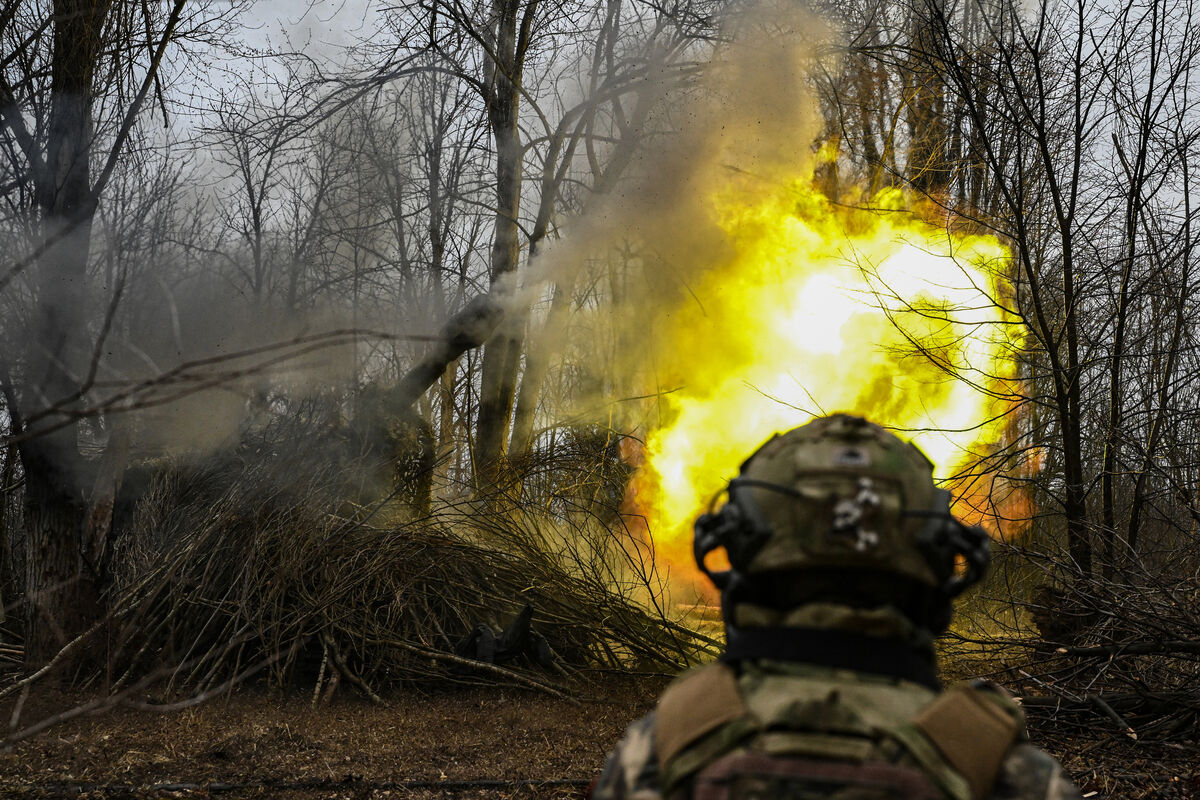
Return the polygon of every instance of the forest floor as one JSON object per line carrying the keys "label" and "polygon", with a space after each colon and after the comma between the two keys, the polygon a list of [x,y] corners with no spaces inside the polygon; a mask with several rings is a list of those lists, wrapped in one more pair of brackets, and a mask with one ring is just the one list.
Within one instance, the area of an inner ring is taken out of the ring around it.
{"label": "forest floor", "polygon": [[[70,797],[109,800],[120,798],[278,798],[286,800],[414,798],[563,800],[580,796],[626,725],[650,708],[665,679],[606,675],[578,688],[579,703],[521,690],[472,688],[414,691],[388,698],[386,706],[374,705],[347,692],[314,708],[309,697],[244,690],[180,712],[162,713],[124,708],[68,720],[0,755],[0,798]],[[1105,733],[1052,735],[1035,728],[1034,739],[1061,759],[1089,798],[1200,798],[1200,759],[1196,750],[1172,743],[1135,742]],[[55,693],[31,698],[21,714],[26,724],[87,700],[83,695]]]}

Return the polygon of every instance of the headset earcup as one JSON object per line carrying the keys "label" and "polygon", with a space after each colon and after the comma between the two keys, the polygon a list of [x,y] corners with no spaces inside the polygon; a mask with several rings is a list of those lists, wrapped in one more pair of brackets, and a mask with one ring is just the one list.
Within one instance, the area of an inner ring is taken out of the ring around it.
{"label": "headset earcup", "polygon": [[945,591],[949,598],[955,598],[968,588],[981,580],[990,563],[990,537],[981,527],[975,526],[968,527],[953,519],[950,535],[953,553],[952,558],[962,556],[966,564],[966,571],[961,575],[954,575],[946,585]]}
{"label": "headset earcup", "polygon": [[727,511],[728,505],[717,512],[700,515],[694,524],[693,553],[697,566],[713,583],[722,592],[729,584],[730,571],[712,572],[704,562],[708,554],[722,547],[728,548],[728,535],[729,521]]}

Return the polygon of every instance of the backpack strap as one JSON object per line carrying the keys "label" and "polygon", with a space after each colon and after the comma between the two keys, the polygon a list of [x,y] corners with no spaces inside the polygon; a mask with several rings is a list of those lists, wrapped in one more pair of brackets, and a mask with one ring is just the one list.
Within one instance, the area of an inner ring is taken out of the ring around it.
{"label": "backpack strap", "polygon": [[1024,720],[1020,709],[1000,686],[984,681],[976,681],[957,685],[938,696],[914,718],[913,723],[935,746],[948,763],[966,780],[973,798],[988,797],[1004,760],[1013,746],[1024,733]]}
{"label": "backpack strap", "polygon": [[718,662],[690,672],[673,682],[659,700],[655,713],[655,742],[660,769],[665,771],[667,764],[691,744],[724,725],[749,716],[738,688],[736,675],[728,665]]}

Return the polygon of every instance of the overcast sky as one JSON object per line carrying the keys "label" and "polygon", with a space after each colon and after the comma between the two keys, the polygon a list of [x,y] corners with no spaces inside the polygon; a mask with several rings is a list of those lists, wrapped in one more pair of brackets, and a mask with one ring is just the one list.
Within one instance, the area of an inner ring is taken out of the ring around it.
{"label": "overcast sky", "polygon": [[373,15],[371,0],[256,0],[244,15],[246,41],[255,46],[283,49],[302,49],[312,55],[321,50],[349,44],[369,32]]}

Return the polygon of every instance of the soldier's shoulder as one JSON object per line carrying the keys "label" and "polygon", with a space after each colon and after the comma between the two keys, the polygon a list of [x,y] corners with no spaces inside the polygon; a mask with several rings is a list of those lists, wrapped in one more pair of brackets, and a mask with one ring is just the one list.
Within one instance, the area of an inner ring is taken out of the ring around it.
{"label": "soldier's shoulder", "polygon": [[655,745],[655,713],[651,712],[630,725],[606,761],[604,769],[589,793],[590,800],[661,800],[657,751]]}
{"label": "soldier's shoulder", "polygon": [[1030,744],[1022,742],[1014,746],[1003,762],[989,800],[1080,800],[1080,792],[1063,770],[1058,761],[1046,752]]}

